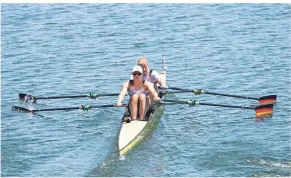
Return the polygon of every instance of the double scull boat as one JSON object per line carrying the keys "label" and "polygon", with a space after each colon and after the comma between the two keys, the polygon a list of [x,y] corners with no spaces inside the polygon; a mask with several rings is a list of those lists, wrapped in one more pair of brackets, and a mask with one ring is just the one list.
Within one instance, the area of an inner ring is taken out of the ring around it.
{"label": "double scull boat", "polygon": [[[142,139],[146,137],[147,135],[153,131],[155,126],[156,126],[160,119],[164,109],[164,105],[162,105],[157,102],[153,103],[146,115],[145,119],[143,120],[139,120],[139,119],[131,121],[130,123],[122,122],[121,124],[120,130],[118,134],[118,146],[119,154],[123,156],[126,154],[133,148],[140,143]],[[165,58],[163,61],[163,69],[161,73],[160,72],[161,78],[163,78],[166,82],[166,75]],[[122,121],[126,117],[130,116],[130,112],[127,104],[126,110],[121,120]],[[159,96],[161,99],[164,97],[164,93],[159,92]]]}

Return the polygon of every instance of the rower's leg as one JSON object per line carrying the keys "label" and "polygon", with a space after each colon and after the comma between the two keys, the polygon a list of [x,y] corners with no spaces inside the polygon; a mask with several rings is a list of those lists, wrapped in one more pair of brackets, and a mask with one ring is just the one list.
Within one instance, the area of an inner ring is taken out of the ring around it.
{"label": "rower's leg", "polygon": [[137,118],[137,110],[138,100],[138,96],[139,95],[135,94],[131,96],[130,103],[131,117],[132,120],[136,120]]}
{"label": "rower's leg", "polygon": [[144,94],[139,94],[138,98],[139,98],[140,105],[139,106],[139,116],[140,120],[144,120],[144,118],[146,111],[146,95]]}
{"label": "rower's leg", "polygon": [[151,102],[151,98],[150,95],[146,95],[146,100],[145,113],[145,118],[146,116],[146,115],[150,107]]}

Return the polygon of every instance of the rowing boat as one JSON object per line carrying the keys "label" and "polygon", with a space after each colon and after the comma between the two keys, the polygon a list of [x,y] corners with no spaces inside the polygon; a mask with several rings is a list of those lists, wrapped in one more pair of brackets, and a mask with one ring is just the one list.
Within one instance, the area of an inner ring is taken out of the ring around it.
{"label": "rowing boat", "polygon": [[[133,148],[137,145],[148,135],[152,132],[159,121],[164,110],[164,106],[159,104],[156,102],[157,103],[153,103],[151,108],[146,115],[145,119],[143,120],[139,120],[139,119],[131,121],[130,123],[122,122],[121,124],[120,130],[118,134],[118,146],[119,154],[123,156],[126,154]],[[166,80],[166,74],[165,59],[163,62],[163,70],[160,74],[163,79]],[[121,122],[124,118],[129,116],[128,106],[127,108],[126,106],[126,110],[121,120]],[[158,96],[162,99],[164,96],[160,91]]]}

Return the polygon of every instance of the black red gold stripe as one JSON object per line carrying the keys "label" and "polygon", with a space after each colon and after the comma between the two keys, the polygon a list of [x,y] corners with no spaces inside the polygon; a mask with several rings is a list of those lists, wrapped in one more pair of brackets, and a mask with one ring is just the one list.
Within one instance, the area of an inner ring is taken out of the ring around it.
{"label": "black red gold stripe", "polygon": [[277,95],[268,95],[270,96],[266,96],[259,98],[259,103],[260,105],[267,104],[275,104],[276,103]]}
{"label": "black red gold stripe", "polygon": [[268,116],[272,116],[273,112],[273,104],[268,104],[266,105],[257,106],[255,109],[256,115],[256,117]]}

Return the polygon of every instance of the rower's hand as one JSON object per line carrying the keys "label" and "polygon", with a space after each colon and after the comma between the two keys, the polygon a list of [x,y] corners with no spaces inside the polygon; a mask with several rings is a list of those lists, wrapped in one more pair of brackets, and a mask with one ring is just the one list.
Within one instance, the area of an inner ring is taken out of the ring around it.
{"label": "rower's hand", "polygon": [[161,100],[160,97],[154,97],[155,98],[153,98],[155,102],[156,100],[156,102]]}
{"label": "rower's hand", "polygon": [[170,88],[166,85],[162,87],[165,89],[167,89]]}
{"label": "rower's hand", "polygon": [[118,107],[122,106],[122,102],[118,102],[114,105],[116,105],[116,107]]}
{"label": "rower's hand", "polygon": [[160,86],[161,89],[166,89],[170,88],[166,85],[164,86]]}

